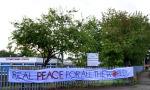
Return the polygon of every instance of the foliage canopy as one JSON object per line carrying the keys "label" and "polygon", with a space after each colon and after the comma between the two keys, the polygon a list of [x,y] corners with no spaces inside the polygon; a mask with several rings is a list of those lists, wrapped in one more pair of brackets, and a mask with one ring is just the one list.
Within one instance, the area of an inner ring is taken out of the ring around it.
{"label": "foliage canopy", "polygon": [[28,52],[39,52],[42,57],[46,57],[47,59],[42,61],[44,66],[49,62],[50,58],[59,57],[63,52],[68,53],[75,58],[70,58],[79,66],[86,66],[86,53],[100,53],[100,61],[104,62],[104,65],[109,66],[113,66],[120,65],[118,66],[127,65],[138,65],[142,64],[142,60],[144,59],[147,52],[150,46],[150,37],[149,32],[150,34],[150,28],[148,16],[143,15],[141,12],[129,13],[125,11],[117,11],[114,9],[108,9],[108,12],[102,13],[102,19],[100,20],[96,19],[96,17],[91,17],[83,18],[80,20],[76,20],[74,17],[75,9],[69,11],[63,10],[59,10],[50,8],[48,14],[41,15],[41,18],[34,20],[30,18],[24,17],[21,22],[17,22],[17,21],[12,23],[16,29],[16,30],[12,32],[12,36],[11,38],[13,42],[17,44],[17,49],[24,50]]}
{"label": "foliage canopy", "polygon": [[148,20],[149,20],[147,16],[142,16],[144,15],[140,12],[137,12],[129,14],[128,12],[124,11],[117,11],[114,9],[108,9],[108,12],[101,14],[103,15],[101,23],[101,37],[103,44],[101,54],[101,59],[104,60],[104,61],[107,66],[120,65],[130,65],[128,64],[134,65],[138,65],[142,64],[142,60],[144,59],[148,49],[149,49],[150,42],[149,38],[150,38],[149,34],[150,32],[150,26]]}

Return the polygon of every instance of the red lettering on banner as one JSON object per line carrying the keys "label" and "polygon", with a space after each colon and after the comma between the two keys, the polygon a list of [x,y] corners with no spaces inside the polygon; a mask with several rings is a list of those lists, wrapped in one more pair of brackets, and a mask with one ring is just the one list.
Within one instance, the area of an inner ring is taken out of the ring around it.
{"label": "red lettering on banner", "polygon": [[64,79],[60,76],[62,75],[64,75],[60,73],[64,71],[60,71],[59,74],[59,78],[62,79]]}
{"label": "red lettering on banner", "polygon": [[[60,76],[64,75],[61,73],[64,71],[58,71],[60,72],[56,71],[50,72],[50,71],[46,74],[45,70],[44,72],[37,72],[37,79],[38,81],[41,76],[42,80],[46,80],[49,76],[53,79],[59,79],[57,78],[64,79]],[[46,76],[46,78],[43,77]]]}
{"label": "red lettering on banner", "polygon": [[115,77],[117,73],[116,72],[115,70],[113,73],[114,78]]}
{"label": "red lettering on banner", "polygon": [[29,58],[6,58],[6,60],[29,60]]}
{"label": "red lettering on banner", "polygon": [[52,75],[54,79],[58,79],[58,77],[55,78],[53,74],[55,73],[53,72],[57,72],[59,75],[58,71],[53,71]]}
{"label": "red lettering on banner", "polygon": [[47,79],[50,75],[52,79],[51,73],[50,70],[46,78]]}
{"label": "red lettering on banner", "polygon": [[[42,72],[37,72],[37,81],[39,77],[41,77],[41,73]],[[40,75],[38,74],[40,73]]]}
{"label": "red lettering on banner", "polygon": [[42,72],[42,76],[42,80],[46,80],[43,78],[45,75],[43,74],[47,72]]}

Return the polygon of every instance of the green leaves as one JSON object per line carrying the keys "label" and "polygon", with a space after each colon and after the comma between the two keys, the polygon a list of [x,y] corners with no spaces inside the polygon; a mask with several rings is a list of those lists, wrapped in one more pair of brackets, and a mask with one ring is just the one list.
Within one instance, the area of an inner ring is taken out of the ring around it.
{"label": "green leaves", "polygon": [[150,31],[150,27],[148,22],[148,18],[147,16],[143,16],[142,13],[139,12],[128,14],[128,12],[124,11],[117,11],[113,9],[108,9],[108,11],[107,13],[103,13],[103,17],[101,23],[101,34],[102,34],[101,38],[103,43],[101,55],[101,60],[105,62],[108,66],[122,65],[126,65],[130,64],[127,62],[131,62],[131,65],[140,65],[145,57],[144,56],[146,51],[148,50],[149,46],[149,39],[148,41]]}
{"label": "green leaves", "polygon": [[5,50],[1,50],[0,53],[0,57],[17,57],[18,55],[11,51],[9,51],[9,52]]}
{"label": "green leaves", "polygon": [[[59,54],[63,51],[68,51],[70,47],[68,49],[68,45],[72,44],[74,42],[70,42],[70,36],[68,33],[71,29],[69,28],[73,26],[72,21],[73,15],[72,17],[71,12],[67,13],[67,10],[65,13],[58,10],[57,10],[50,8],[48,14],[44,14],[40,17],[42,18],[38,18],[35,20],[28,18],[27,17],[23,18],[21,22],[14,22],[13,24],[16,29],[16,30],[12,32],[12,40],[17,43],[18,46],[18,49],[22,49],[20,47],[28,47],[26,49],[37,52],[42,53],[40,54],[44,57],[47,57],[47,61],[45,61],[45,65],[49,62],[50,58],[51,58]],[[73,14],[73,11],[72,12]]]}
{"label": "green leaves", "polygon": [[[142,59],[144,59],[146,52],[150,46],[150,34],[149,36],[150,30],[150,26],[148,20],[148,16],[144,16],[141,12],[129,13],[125,11],[117,11],[114,9],[108,9],[108,12],[102,13],[102,19],[100,20],[96,19],[96,17],[91,17],[83,18],[80,20],[76,20],[74,17],[74,13],[77,12],[75,9],[69,10],[58,9],[54,9],[50,8],[47,14],[42,14],[41,17],[34,20],[30,18],[24,17],[21,22],[14,22],[12,23],[16,29],[12,33],[11,39],[17,44],[17,48],[23,50],[22,52],[26,54],[26,51],[32,54],[30,51],[36,52],[40,53],[42,57],[47,57],[47,60],[45,62],[45,66],[49,61],[49,59],[55,56],[59,56],[64,52],[74,57],[74,61],[77,65],[86,66],[86,53],[100,53],[100,61],[104,62],[105,66],[116,66],[128,65],[130,61],[131,65],[140,65]],[[12,45],[9,45],[10,50]]]}

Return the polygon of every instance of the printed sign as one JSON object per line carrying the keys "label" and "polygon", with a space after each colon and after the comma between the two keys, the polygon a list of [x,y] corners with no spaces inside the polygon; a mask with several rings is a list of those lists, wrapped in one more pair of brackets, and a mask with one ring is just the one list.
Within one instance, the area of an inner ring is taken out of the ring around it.
{"label": "printed sign", "polygon": [[119,68],[111,70],[101,69],[93,69],[77,68],[52,68],[40,70],[21,70],[9,69],[9,74],[8,81],[10,82],[27,83],[37,83],[54,82],[67,81],[84,80],[106,80],[115,79],[124,78],[133,77],[133,67],[127,67],[125,68]]}
{"label": "printed sign", "polygon": [[87,66],[98,66],[99,64],[99,57],[98,53],[87,53]]}
{"label": "printed sign", "polygon": [[29,60],[29,58],[6,58],[6,60]]}

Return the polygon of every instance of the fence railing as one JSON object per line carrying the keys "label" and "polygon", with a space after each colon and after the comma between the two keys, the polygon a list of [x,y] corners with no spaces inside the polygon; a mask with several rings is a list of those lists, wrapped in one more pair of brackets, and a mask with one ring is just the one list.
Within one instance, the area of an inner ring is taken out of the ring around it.
{"label": "fence railing", "polygon": [[[133,77],[131,78],[118,79],[112,80],[87,80],[71,81],[56,82],[42,83],[11,83],[7,81],[8,74],[7,76],[8,70],[9,68],[13,69],[26,70],[36,70],[43,69],[45,68],[40,66],[38,67],[33,66],[21,67],[6,67],[8,66],[1,68],[0,71],[0,90],[16,90],[14,89],[19,90],[43,90],[55,88],[68,88],[77,87],[75,88],[83,87],[87,87],[104,86],[118,85],[122,84],[120,85],[130,84],[134,82]],[[143,70],[143,66],[133,66],[134,70],[134,75],[135,75]],[[101,68],[110,70],[108,69],[114,69],[117,67],[99,67]],[[48,68],[47,66],[46,68]]]}
{"label": "fence railing", "polygon": [[133,66],[134,71],[134,75],[135,75],[141,72],[144,68],[144,66]]}

